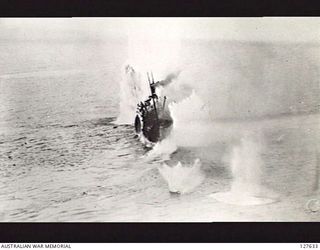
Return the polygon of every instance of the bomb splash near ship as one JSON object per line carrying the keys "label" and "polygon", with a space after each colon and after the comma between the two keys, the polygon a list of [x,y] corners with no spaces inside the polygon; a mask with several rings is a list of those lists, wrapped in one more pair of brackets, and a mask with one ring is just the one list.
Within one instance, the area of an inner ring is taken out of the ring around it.
{"label": "bomb splash near ship", "polygon": [[80,19],[75,18],[68,20],[5,20],[1,22],[0,54],[2,65],[0,69],[0,221],[52,222],[71,221],[211,221],[319,221],[319,213],[306,209],[306,204],[319,198],[319,76],[320,63],[319,52],[318,21],[311,19],[210,19],[174,19],[125,19]]}
{"label": "bomb splash near ship", "polygon": [[147,73],[148,78],[148,82],[150,87],[150,91],[151,95],[143,102],[137,103],[137,114],[134,121],[135,131],[139,136],[144,138],[148,142],[154,143],[160,140],[165,138],[168,133],[167,131],[172,124],[172,119],[170,115],[166,101],[168,97],[159,97],[156,93],[156,87],[160,85],[160,82],[154,82],[153,74],[151,72],[151,79]]}

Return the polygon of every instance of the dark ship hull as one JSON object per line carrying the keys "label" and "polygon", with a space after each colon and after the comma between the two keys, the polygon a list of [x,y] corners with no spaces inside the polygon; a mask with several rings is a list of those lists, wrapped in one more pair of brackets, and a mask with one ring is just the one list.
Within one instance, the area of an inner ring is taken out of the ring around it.
{"label": "dark ship hull", "polygon": [[146,138],[150,143],[155,143],[165,138],[168,134],[171,128],[172,122],[169,111],[166,101],[166,97],[160,98],[156,95],[155,90],[156,83],[154,83],[152,75],[152,83],[148,76],[151,92],[151,96],[146,100],[137,104],[137,114],[134,122],[135,128],[135,132],[141,137]]}

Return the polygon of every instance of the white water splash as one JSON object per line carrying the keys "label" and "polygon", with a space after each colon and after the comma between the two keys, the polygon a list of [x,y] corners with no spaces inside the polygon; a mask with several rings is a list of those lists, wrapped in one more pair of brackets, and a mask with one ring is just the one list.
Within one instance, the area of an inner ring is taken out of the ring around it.
{"label": "white water splash", "polygon": [[115,123],[118,124],[133,124],[134,119],[136,114],[136,107],[138,102],[143,101],[148,94],[148,84],[143,84],[143,80],[140,73],[136,72],[134,68],[128,64],[124,67],[123,72],[124,72],[120,84],[120,106],[119,115]]}
{"label": "white water splash", "polygon": [[255,205],[275,202],[276,195],[262,185],[262,172],[263,162],[261,158],[261,143],[259,143],[251,137],[246,136],[241,139],[240,145],[233,148],[232,154],[230,162],[233,178],[230,192],[216,193],[210,196],[219,201],[231,204],[244,205]]}
{"label": "white water splash", "polygon": [[126,73],[123,75],[120,87],[120,110],[116,123],[121,124],[133,124],[137,103],[145,100],[151,94],[146,73],[153,71],[155,81],[165,80],[164,84],[173,80],[172,73],[178,72],[177,67],[179,59],[180,42],[179,33],[179,24],[174,22],[169,22],[165,20],[151,20],[147,21],[136,19],[129,22],[127,26],[128,46],[128,60],[126,68]]}
{"label": "white water splash", "polygon": [[174,127],[177,127],[182,124],[182,125],[187,123],[194,122],[207,122],[210,118],[210,112],[207,105],[202,100],[196,93],[193,89],[191,95],[187,97],[178,103],[171,103],[169,106],[170,113],[174,121]]}
{"label": "white water splash", "polygon": [[200,170],[201,164],[200,160],[196,159],[192,165],[183,166],[180,161],[176,166],[172,167],[165,164],[161,167],[158,168],[161,175],[166,181],[170,192],[178,193],[183,194],[192,192],[193,190],[203,182],[204,176]]}
{"label": "white water splash", "polygon": [[[119,114],[117,120],[114,122],[117,124],[133,124],[136,113],[137,104],[146,100],[150,96],[151,92],[146,74],[141,73],[134,68],[130,64],[126,64],[123,68],[123,72],[122,79],[120,82],[120,101]],[[179,71],[174,71],[164,75],[164,79],[155,79],[158,85],[156,92],[158,96],[162,96],[161,92],[165,91],[170,84],[175,81],[179,74]],[[174,99],[174,95],[169,95],[171,96],[167,99],[167,103],[171,103]]]}
{"label": "white water splash", "polygon": [[210,147],[219,141],[222,142],[229,142],[235,138],[238,138],[239,130],[240,126],[237,124],[225,124],[216,122],[214,114],[210,108],[209,104],[203,101],[203,99],[199,96],[197,91],[192,90],[190,95],[181,101],[179,102],[169,104],[170,114],[173,120],[172,136],[177,146],[188,147]]}
{"label": "white water splash", "polygon": [[170,134],[167,138],[155,144],[151,151],[149,151],[146,157],[147,160],[152,160],[158,157],[160,157],[164,160],[166,160],[170,158],[170,155],[176,151],[178,147],[177,146],[175,142],[172,134]]}

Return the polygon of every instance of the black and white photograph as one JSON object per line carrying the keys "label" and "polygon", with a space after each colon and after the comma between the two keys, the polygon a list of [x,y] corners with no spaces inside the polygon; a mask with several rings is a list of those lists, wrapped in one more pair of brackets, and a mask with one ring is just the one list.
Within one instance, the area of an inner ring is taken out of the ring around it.
{"label": "black and white photograph", "polygon": [[320,19],[315,17],[195,18],[108,17],[84,18],[0,18],[0,222],[320,222]]}

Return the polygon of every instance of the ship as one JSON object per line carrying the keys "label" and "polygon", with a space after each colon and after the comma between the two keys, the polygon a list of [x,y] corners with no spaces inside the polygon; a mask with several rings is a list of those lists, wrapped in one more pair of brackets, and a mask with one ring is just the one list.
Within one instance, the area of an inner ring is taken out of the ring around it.
{"label": "ship", "polygon": [[160,85],[160,81],[155,82],[152,71],[151,74],[147,73],[147,77],[151,95],[144,101],[139,102],[137,105],[136,114],[134,122],[135,131],[138,136],[148,142],[153,144],[164,139],[169,133],[172,126],[173,121],[170,115],[168,105],[168,101],[166,96],[161,97],[156,94],[156,88]]}

